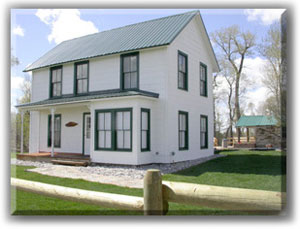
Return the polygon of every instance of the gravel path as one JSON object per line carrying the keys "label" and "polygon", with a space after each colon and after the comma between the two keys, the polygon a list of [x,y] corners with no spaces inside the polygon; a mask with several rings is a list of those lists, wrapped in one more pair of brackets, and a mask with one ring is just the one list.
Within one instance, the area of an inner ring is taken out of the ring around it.
{"label": "gravel path", "polygon": [[26,171],[35,172],[45,175],[67,178],[79,179],[83,179],[88,181],[97,182],[108,184],[112,184],[126,187],[141,188],[143,187],[143,178],[145,174],[148,169],[159,169],[162,174],[166,174],[171,173],[190,167],[194,165],[200,164],[213,159],[224,156],[225,155],[214,155],[207,157],[203,158],[189,161],[180,162],[169,164],[154,164],[137,166],[115,165],[93,165],[85,167],[79,167],[59,165],[54,165],[50,163],[38,162],[24,161],[15,159],[11,159],[11,164],[21,165],[26,166],[33,166],[37,168],[29,169]]}

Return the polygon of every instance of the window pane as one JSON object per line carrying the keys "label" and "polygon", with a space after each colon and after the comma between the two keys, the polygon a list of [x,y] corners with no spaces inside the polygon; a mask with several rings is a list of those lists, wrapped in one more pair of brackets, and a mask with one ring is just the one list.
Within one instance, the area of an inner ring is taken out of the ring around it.
{"label": "window pane", "polygon": [[103,148],[105,147],[105,131],[99,131],[98,134],[98,147]]}
{"label": "window pane", "polygon": [[179,83],[178,81],[179,85],[179,88],[184,88],[184,80],[185,82],[184,77],[185,77],[183,73],[179,72]]}
{"label": "window pane", "polygon": [[87,92],[87,79],[81,80],[82,82],[82,91],[80,92],[84,93]]}
{"label": "window pane", "polygon": [[126,130],[130,130],[130,123],[131,125],[130,121],[131,123],[130,116],[130,112],[123,112],[123,125],[124,123],[123,129]]}
{"label": "window pane", "polygon": [[131,56],[130,60],[131,58],[131,66],[130,71],[132,72],[137,71],[137,56]]}
{"label": "window pane", "polygon": [[57,78],[56,75],[56,70],[52,70],[52,84],[54,81],[55,83]]}
{"label": "window pane", "polygon": [[123,112],[117,112],[116,115],[117,120],[116,121],[116,127],[118,130],[122,130],[123,128]]}
{"label": "window pane", "polygon": [[180,147],[183,148],[185,147],[185,132],[180,132]]}
{"label": "window pane", "polygon": [[82,78],[87,78],[87,64],[82,64]]}
{"label": "window pane", "polygon": [[82,77],[82,65],[77,65],[77,79],[83,78]]}
{"label": "window pane", "polygon": [[143,149],[147,148],[147,131],[142,131],[142,149]]}
{"label": "window pane", "polygon": [[124,148],[128,149],[129,147],[130,149],[131,138],[130,131],[124,131]]}
{"label": "window pane", "polygon": [[126,57],[123,57],[123,72],[126,72],[124,73],[129,72],[130,72],[130,56]]}
{"label": "window pane", "polygon": [[56,83],[56,96],[60,96],[61,94],[61,83]]}
{"label": "window pane", "polygon": [[77,93],[82,93],[82,80],[78,80],[77,83]]}
{"label": "window pane", "polygon": [[105,131],[105,148],[111,148],[111,131]]}
{"label": "window pane", "polygon": [[56,72],[56,79],[57,83],[59,81],[61,81],[62,69],[57,69]]}
{"label": "window pane", "polygon": [[130,73],[126,73],[125,75],[124,73],[124,88],[126,89],[130,88]]}
{"label": "window pane", "polygon": [[142,112],[142,130],[148,130],[148,113],[146,112]]}
{"label": "window pane", "polygon": [[98,130],[104,130],[104,115],[105,117],[104,113],[98,113]]}
{"label": "window pane", "polygon": [[111,130],[111,113],[110,112],[106,112],[105,115],[105,130]]}
{"label": "window pane", "polygon": [[60,129],[60,117],[58,116],[56,117],[55,118],[54,129],[55,131],[59,131]]}
{"label": "window pane", "polygon": [[186,130],[186,115],[181,114],[180,117],[180,130]]}
{"label": "window pane", "polygon": [[57,88],[56,90],[57,85],[56,87],[57,84],[53,84],[52,87],[52,96],[57,96]]}
{"label": "window pane", "polygon": [[121,149],[122,148],[124,147],[124,144],[123,131],[117,131],[117,148]]}
{"label": "window pane", "polygon": [[137,72],[133,72],[132,74],[131,72],[131,77],[130,88],[137,88]]}

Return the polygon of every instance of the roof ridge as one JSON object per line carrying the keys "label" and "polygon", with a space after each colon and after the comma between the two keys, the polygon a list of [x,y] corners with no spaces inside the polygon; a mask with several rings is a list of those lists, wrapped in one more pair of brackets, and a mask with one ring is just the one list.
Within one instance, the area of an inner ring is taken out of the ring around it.
{"label": "roof ridge", "polygon": [[139,24],[147,23],[148,22],[160,20],[177,16],[187,14],[194,14],[200,11],[198,10],[192,10],[194,11],[189,11],[182,13],[171,15],[163,17],[153,19],[145,21],[135,23],[119,27],[106,30],[91,34],[90,34],[83,36],[74,38],[67,40],[64,41],[59,44],[61,44],[68,41],[79,39],[85,37],[96,35],[102,33],[111,31],[124,28],[127,27],[133,26]]}

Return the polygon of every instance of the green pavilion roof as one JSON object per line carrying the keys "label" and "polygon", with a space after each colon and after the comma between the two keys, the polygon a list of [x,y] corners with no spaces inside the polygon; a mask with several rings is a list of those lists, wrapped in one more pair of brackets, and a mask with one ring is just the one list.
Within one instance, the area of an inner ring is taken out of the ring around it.
{"label": "green pavilion roof", "polygon": [[277,124],[277,123],[276,119],[272,116],[268,116],[259,115],[255,116],[241,116],[236,125],[236,127],[247,127],[264,126],[273,126]]}

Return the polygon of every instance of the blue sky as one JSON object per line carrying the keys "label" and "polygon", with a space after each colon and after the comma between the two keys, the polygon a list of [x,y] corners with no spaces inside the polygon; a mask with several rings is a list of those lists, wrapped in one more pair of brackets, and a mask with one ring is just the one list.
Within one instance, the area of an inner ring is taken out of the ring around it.
{"label": "blue sky", "polygon": [[[16,9],[11,9],[11,42],[13,54],[18,57],[21,63],[20,65],[12,68],[11,83],[11,102],[12,106],[16,104],[16,99],[21,96],[21,92],[18,88],[22,82],[24,77],[30,77],[30,73],[26,73],[22,72],[25,67],[33,62],[59,43],[64,40],[92,33],[99,32],[135,23],[194,10],[200,10],[203,19],[208,33],[210,33],[221,28],[236,24],[240,26],[242,30],[249,30],[256,34],[258,43],[266,33],[269,25],[279,19],[279,16],[282,10],[263,10],[225,9],[133,9],[91,9],[69,10],[58,10]],[[258,57],[254,56],[253,60]]]}

